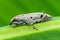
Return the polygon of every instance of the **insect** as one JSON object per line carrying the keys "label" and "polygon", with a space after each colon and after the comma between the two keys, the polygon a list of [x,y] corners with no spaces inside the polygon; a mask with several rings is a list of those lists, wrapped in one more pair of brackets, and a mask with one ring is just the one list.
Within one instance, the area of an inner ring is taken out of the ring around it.
{"label": "insect", "polygon": [[34,29],[38,30],[39,29],[35,28],[34,23],[43,22],[48,20],[52,18],[52,16],[47,14],[48,13],[42,12],[34,12],[36,13],[31,13],[18,15],[12,18],[10,22],[10,25],[13,25],[14,23],[14,27],[18,27],[16,26],[23,24],[31,25],[33,28]]}

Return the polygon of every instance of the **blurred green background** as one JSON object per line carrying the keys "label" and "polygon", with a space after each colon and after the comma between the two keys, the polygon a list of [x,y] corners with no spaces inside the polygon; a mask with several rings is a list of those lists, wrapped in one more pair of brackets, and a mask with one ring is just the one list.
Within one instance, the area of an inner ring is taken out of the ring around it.
{"label": "blurred green background", "polygon": [[45,11],[47,13],[53,16],[60,16],[60,0],[0,0],[0,26],[8,25],[12,17],[14,17],[16,15],[24,13],[37,12]]}

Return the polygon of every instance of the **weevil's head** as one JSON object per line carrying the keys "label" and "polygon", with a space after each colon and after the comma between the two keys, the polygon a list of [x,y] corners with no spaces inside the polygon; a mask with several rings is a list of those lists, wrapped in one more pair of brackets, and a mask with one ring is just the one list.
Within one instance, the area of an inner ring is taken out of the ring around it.
{"label": "weevil's head", "polygon": [[42,12],[41,17],[44,21],[48,20],[52,18],[53,17],[45,12]]}

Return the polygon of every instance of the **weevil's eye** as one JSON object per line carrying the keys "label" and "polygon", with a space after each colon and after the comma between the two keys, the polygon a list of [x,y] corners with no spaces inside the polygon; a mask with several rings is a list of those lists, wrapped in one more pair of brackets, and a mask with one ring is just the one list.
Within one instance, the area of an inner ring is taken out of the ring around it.
{"label": "weevil's eye", "polygon": [[31,17],[30,17],[31,19],[33,18]]}
{"label": "weevil's eye", "polygon": [[44,15],[39,16],[42,18],[43,16]]}

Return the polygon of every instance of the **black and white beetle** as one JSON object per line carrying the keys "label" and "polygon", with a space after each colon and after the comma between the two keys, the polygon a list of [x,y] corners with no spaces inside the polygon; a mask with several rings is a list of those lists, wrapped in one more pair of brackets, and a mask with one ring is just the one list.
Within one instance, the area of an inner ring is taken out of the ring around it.
{"label": "black and white beetle", "polygon": [[48,20],[53,17],[49,15],[44,12],[34,12],[36,13],[31,13],[18,15],[12,18],[11,22],[10,20],[10,25],[13,25],[13,23],[15,28],[17,26],[25,23],[34,27],[32,28],[37,30],[39,29],[35,28],[34,23],[41,22]]}

